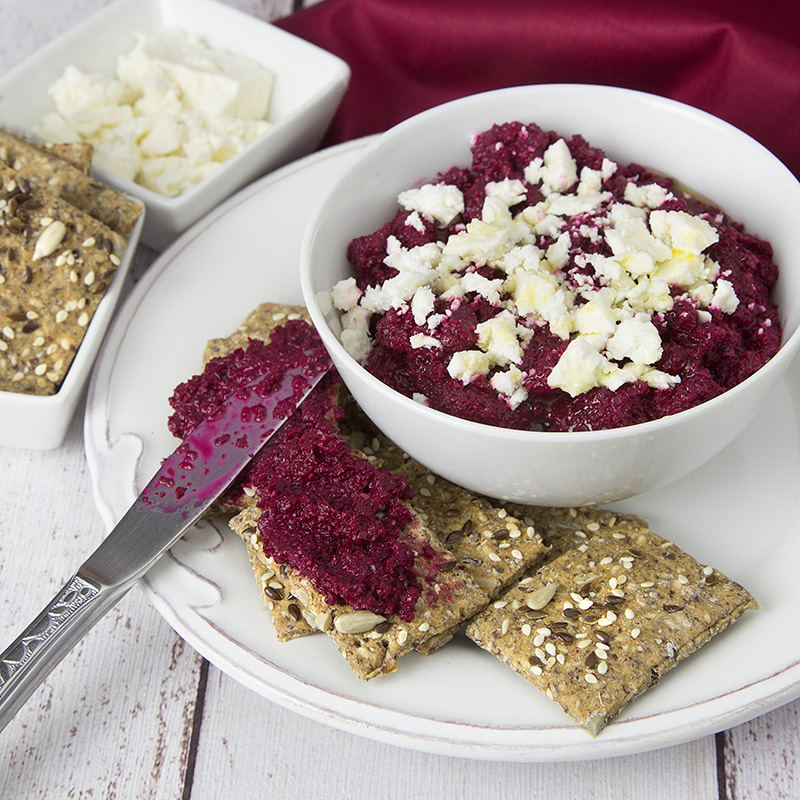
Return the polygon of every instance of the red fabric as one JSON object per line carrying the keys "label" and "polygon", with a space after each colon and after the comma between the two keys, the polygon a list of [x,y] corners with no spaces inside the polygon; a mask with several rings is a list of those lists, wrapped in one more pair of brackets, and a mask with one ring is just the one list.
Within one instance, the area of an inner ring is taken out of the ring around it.
{"label": "red fabric", "polygon": [[652,0],[429,0],[326,0],[275,23],[341,57],[352,67],[352,82],[325,140],[328,145],[383,130],[424,109],[464,95],[512,85],[561,82],[594,83],[633,88],[680,100],[724,118],[764,143],[800,177],[800,28],[795,0],[771,5],[733,0],[697,0],[690,6]]}

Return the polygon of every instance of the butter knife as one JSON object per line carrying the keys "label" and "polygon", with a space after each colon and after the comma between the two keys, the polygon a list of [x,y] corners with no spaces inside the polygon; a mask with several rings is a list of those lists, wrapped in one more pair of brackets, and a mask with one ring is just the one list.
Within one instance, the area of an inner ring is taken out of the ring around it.
{"label": "butter knife", "polygon": [[39,685],[80,639],[214,503],[253,457],[303,401],[331,367],[330,361],[320,361],[315,369],[300,367],[287,370],[277,387],[264,396],[258,389],[265,379],[263,375],[236,391],[187,437],[161,465],[157,472],[116,526],[23,633],[0,656],[0,731],[4,728]]}

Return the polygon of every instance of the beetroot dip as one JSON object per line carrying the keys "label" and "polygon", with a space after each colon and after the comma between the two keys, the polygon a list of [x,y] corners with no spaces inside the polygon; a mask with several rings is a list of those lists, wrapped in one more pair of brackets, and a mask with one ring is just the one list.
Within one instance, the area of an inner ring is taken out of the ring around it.
{"label": "beetroot dip", "polygon": [[[264,553],[304,575],[330,604],[344,603],[382,615],[396,614],[408,622],[430,574],[418,574],[418,563],[435,572],[438,559],[430,548],[424,552],[405,533],[413,518],[405,503],[414,496],[405,479],[374,466],[368,459],[352,451],[336,429],[342,412],[337,400],[341,382],[333,372],[326,376],[251,462],[226,499],[237,505],[242,505],[242,487],[249,487],[261,512],[258,525]],[[277,382],[286,369],[327,357],[314,327],[301,320],[292,320],[274,330],[268,344],[251,338],[246,347],[210,360],[201,373],[178,386],[169,401],[174,411],[168,421],[169,430],[180,439],[186,436],[234,391],[263,373],[267,381]]]}
{"label": "beetroot dip", "polygon": [[532,124],[514,122],[495,126],[474,138],[470,168],[455,167],[399,195],[396,215],[378,230],[351,241],[347,254],[356,276],[338,283],[331,294],[343,320],[343,344],[358,361],[388,386],[435,409],[476,422],[524,430],[565,431],[615,428],[649,421],[696,406],[735,386],[762,366],[780,348],[782,329],[770,292],[778,276],[770,245],[728,218],[723,211],[689,194],[672,181],[635,164],[620,165],[578,136],[567,139]]}

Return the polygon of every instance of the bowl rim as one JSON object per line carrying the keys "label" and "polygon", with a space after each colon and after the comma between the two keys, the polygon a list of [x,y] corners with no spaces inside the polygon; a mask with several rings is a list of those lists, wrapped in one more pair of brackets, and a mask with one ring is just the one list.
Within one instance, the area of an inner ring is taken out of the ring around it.
{"label": "bowl rim", "polygon": [[344,178],[382,147],[388,136],[394,138],[424,119],[446,113],[454,107],[480,102],[484,98],[515,93],[591,90],[610,95],[628,95],[686,113],[721,127],[733,136],[745,139],[750,145],[759,148],[774,160],[776,166],[785,171],[800,188],[800,183],[782,161],[757,140],[734,125],[710,113],[684,102],[639,90],[598,84],[560,83],[548,83],[508,87],[481,92],[454,99],[421,111],[389,128],[370,142],[346,164],[335,182],[323,192],[313,207],[304,233],[300,258],[300,278],[302,294],[313,323],[335,363],[342,362],[355,372],[370,390],[388,397],[409,412],[469,434],[531,444],[564,440],[572,443],[597,442],[605,440],[644,436],[711,413],[719,406],[729,404],[754,384],[775,373],[781,374],[800,350],[800,325],[782,341],[778,352],[755,372],[739,383],[719,395],[690,408],[649,421],[608,429],[578,431],[536,431],[501,427],[462,418],[422,404],[393,389],[369,372],[348,353],[328,323],[317,299],[319,291],[313,285],[311,258],[317,221],[323,215],[328,202],[337,190],[338,180]]}

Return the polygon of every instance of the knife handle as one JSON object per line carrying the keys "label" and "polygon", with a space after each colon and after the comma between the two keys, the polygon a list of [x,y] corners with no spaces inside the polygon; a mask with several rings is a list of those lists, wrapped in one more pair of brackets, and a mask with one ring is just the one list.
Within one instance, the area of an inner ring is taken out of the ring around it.
{"label": "knife handle", "polygon": [[4,728],[52,670],[111,606],[130,588],[103,586],[82,576],[78,572],[58,593],[28,627],[0,656],[0,732]]}

